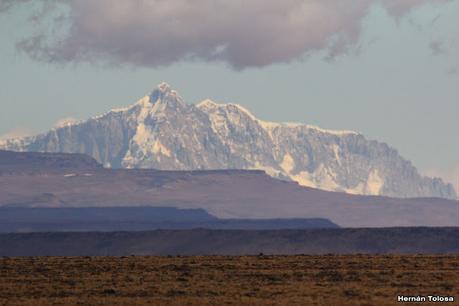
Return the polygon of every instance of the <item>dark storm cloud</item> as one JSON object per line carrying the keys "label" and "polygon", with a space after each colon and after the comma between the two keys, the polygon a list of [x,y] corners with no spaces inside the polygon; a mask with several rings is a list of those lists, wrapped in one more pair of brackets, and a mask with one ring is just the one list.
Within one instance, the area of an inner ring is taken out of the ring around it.
{"label": "dark storm cloud", "polygon": [[[193,60],[226,62],[236,69],[266,66],[272,64],[292,61],[319,50],[325,51],[332,57],[344,53],[359,40],[362,29],[362,22],[373,4],[381,4],[393,17],[400,18],[414,8],[425,3],[442,3],[448,0],[249,0],[121,0],[41,0],[45,5],[35,19],[45,19],[58,9],[55,4],[67,13],[65,17],[53,18],[56,28],[63,27],[58,21],[67,20],[66,34],[51,38],[49,32],[38,31],[18,44],[18,48],[35,58],[51,62],[100,62],[147,67],[167,66],[176,62]],[[0,10],[6,11],[15,3],[33,3],[29,0],[0,0]]]}

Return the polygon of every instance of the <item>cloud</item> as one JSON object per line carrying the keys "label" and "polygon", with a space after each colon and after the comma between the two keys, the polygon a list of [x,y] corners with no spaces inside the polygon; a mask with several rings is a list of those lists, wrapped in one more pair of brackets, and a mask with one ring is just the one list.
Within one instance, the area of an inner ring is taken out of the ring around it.
{"label": "cloud", "polygon": [[[18,43],[18,48],[36,59],[57,63],[78,62],[98,62],[145,67],[167,66],[180,61],[206,61],[224,62],[236,69],[265,66],[300,59],[313,52],[325,51],[329,58],[345,53],[359,42],[363,22],[373,4],[382,5],[394,18],[401,18],[415,8],[426,3],[443,3],[449,0],[260,0],[125,0],[121,1],[105,0],[41,0],[43,7],[41,13],[34,15],[34,21],[47,21],[46,26],[38,27],[37,32]],[[15,3],[32,3],[32,0],[0,0],[0,10],[7,11]],[[48,32],[50,19],[55,23],[53,33],[63,28],[62,21],[66,22],[66,33],[55,37]]]}
{"label": "cloud", "polygon": [[444,42],[436,40],[437,41],[431,41],[429,45],[429,46],[431,50],[433,55],[442,55],[446,53],[447,52],[445,47]]}
{"label": "cloud", "polygon": [[459,75],[459,66],[454,66],[447,69],[447,75],[454,76]]}
{"label": "cloud", "polygon": [[0,12],[5,11],[9,9],[14,5],[21,3],[30,2],[26,0],[0,0]]}
{"label": "cloud", "polygon": [[34,135],[35,133],[36,132],[32,129],[27,127],[18,127],[2,135],[0,135],[0,140],[4,140],[16,138],[20,138]]}
{"label": "cloud", "polygon": [[446,3],[453,0],[436,1],[424,0],[381,0],[381,1],[389,13],[393,16],[397,18],[401,18],[402,17],[411,11],[412,9],[425,4],[430,3]]}

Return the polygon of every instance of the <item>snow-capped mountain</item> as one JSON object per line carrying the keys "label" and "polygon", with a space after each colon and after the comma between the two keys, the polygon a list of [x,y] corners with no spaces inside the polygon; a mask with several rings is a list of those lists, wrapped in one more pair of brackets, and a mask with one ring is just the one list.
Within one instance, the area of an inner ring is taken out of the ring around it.
{"label": "snow-capped mountain", "polygon": [[350,131],[334,131],[297,123],[276,123],[259,120],[246,109],[236,104],[218,104],[208,99],[196,105],[185,103],[177,92],[163,82],[153,92],[127,108],[113,110],[103,115],[79,122],[70,122],[38,136],[0,141],[0,149],[47,152],[84,153],[92,156],[107,167],[122,168],[153,168],[169,170],[222,169],[262,169],[271,176],[295,181],[302,185],[333,191],[341,191],[354,194],[381,195],[396,197],[432,197],[457,198],[452,186],[437,178],[422,177],[411,163],[399,156],[396,150],[383,143],[368,140],[361,134]]}

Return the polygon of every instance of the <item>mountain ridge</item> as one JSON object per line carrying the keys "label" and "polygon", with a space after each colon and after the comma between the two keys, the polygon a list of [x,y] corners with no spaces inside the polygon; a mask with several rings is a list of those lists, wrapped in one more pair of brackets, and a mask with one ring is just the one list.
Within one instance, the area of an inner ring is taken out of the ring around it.
{"label": "mountain ridge", "polygon": [[340,191],[353,194],[380,195],[395,197],[439,197],[453,199],[457,198],[454,188],[440,179],[423,177],[411,163],[400,156],[396,150],[383,143],[367,139],[360,133],[349,131],[335,131],[298,123],[275,123],[258,119],[248,110],[237,104],[220,104],[208,99],[196,104],[188,104],[167,83],[162,83],[148,95],[126,108],[114,109],[102,115],[82,121],[70,123],[37,136],[0,141],[0,149],[24,151],[82,153],[90,155],[106,167],[119,168],[152,168],[166,170],[232,169],[260,169],[274,177],[298,182],[300,185],[332,191]]}
{"label": "mountain ridge", "polygon": [[457,226],[459,221],[459,201],[433,198],[401,199],[378,196],[353,195],[340,192],[332,192],[301,186],[294,182],[276,179],[259,170],[219,170],[169,171],[149,169],[112,169],[104,168],[90,157],[77,154],[16,152],[0,152],[0,209],[31,209],[48,208],[65,209],[98,208],[172,207],[180,209],[203,209],[219,219],[298,219],[325,218],[341,227],[441,226]]}
{"label": "mountain ridge", "polygon": [[[182,230],[162,230],[135,232],[90,232],[20,233],[0,234],[0,256],[119,256],[144,255],[166,256],[175,255],[179,256],[204,255],[258,255],[258,261],[269,258],[260,255],[335,254],[390,254],[413,254],[413,260],[419,261],[419,254],[458,254],[459,250],[459,229],[455,227],[428,228],[424,227],[397,227],[393,228],[316,229],[258,230],[208,230],[204,229]],[[328,262],[332,258],[327,256],[323,260]],[[433,255],[429,255],[428,261],[432,261]],[[317,265],[317,261],[312,261],[311,265]],[[254,266],[250,266],[251,274]],[[303,256],[301,262],[307,258]]]}

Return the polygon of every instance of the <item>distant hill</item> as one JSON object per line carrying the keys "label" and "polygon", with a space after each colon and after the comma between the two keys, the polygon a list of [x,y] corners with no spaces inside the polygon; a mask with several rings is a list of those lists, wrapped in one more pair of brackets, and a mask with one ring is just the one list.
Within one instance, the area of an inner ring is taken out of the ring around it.
{"label": "distant hill", "polygon": [[59,172],[71,169],[72,170],[76,171],[97,170],[102,169],[102,165],[92,158],[83,154],[50,153],[24,152],[19,154],[15,152],[0,150],[0,175],[5,174],[13,174],[38,173]]}
{"label": "distant hill", "polygon": [[167,171],[144,169],[104,169],[92,159],[83,155],[1,152],[0,157],[7,157],[0,165],[0,206],[13,208],[28,207],[82,208],[89,207],[173,207],[183,209],[203,209],[219,219],[326,219],[342,227],[442,226],[459,226],[459,202],[450,200],[434,198],[402,199],[374,196],[362,196],[336,192],[330,192],[301,186],[296,183],[275,179],[258,170],[231,170]]}
{"label": "distant hill", "polygon": [[64,124],[38,136],[0,141],[0,149],[20,151],[83,153],[93,157],[105,166],[115,168],[142,168],[168,170],[239,169],[259,169],[274,177],[295,181],[301,185],[331,191],[340,191],[354,194],[377,195],[396,197],[436,197],[456,199],[454,187],[438,178],[423,177],[411,163],[400,156],[396,150],[383,143],[366,139],[362,134],[350,131],[327,130],[301,123],[277,123],[260,120],[239,104],[221,104],[208,100],[195,105],[186,103],[175,90],[163,83],[142,99],[128,107],[109,111],[105,114],[83,121]]}
{"label": "distant hill", "polygon": [[235,219],[219,219],[209,214],[204,209],[178,209],[171,207],[105,207],[103,208],[0,208],[0,232],[8,233],[15,232],[40,232],[97,231],[141,231],[159,229],[192,229],[196,228],[217,229],[236,229],[240,230],[249,229],[256,230],[289,229],[330,228],[337,228],[337,225],[325,219],[263,219],[259,220]]}
{"label": "distant hill", "polygon": [[395,254],[410,253],[414,254],[459,253],[459,228],[387,228],[385,229],[321,229],[299,230],[256,231],[226,230],[161,230],[145,232],[83,233],[43,233],[21,234],[0,234],[0,256],[116,256],[139,255],[242,255],[275,254],[279,255],[298,254]]}

